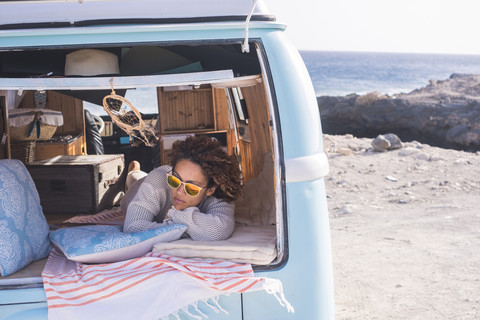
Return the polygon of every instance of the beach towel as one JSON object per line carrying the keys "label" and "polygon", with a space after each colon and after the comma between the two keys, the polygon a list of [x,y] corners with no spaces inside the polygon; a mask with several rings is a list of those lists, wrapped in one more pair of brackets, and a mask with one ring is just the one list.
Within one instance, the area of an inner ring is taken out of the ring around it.
{"label": "beach towel", "polygon": [[50,320],[65,319],[133,319],[168,319],[171,314],[179,319],[179,313],[184,312],[193,319],[203,319],[207,317],[198,307],[198,302],[203,301],[214,310],[226,312],[218,303],[218,297],[222,294],[239,293],[264,290],[274,295],[277,299],[289,312],[293,312],[293,308],[284,297],[281,282],[275,278],[255,277],[251,265],[218,260],[185,259],[163,254],[150,252],[139,258],[108,264],[84,264],[67,260],[59,250],[53,249],[48,259],[42,274],[48,307],[48,316]]}

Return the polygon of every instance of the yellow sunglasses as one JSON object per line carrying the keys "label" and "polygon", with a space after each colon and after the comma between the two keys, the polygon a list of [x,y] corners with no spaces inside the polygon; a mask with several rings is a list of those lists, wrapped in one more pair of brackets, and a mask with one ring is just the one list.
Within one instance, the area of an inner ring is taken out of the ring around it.
{"label": "yellow sunglasses", "polygon": [[178,189],[183,183],[184,187],[185,193],[190,196],[194,197],[198,196],[198,195],[203,188],[191,183],[187,183],[182,181],[174,175],[167,173],[167,183],[169,187],[173,189]]}

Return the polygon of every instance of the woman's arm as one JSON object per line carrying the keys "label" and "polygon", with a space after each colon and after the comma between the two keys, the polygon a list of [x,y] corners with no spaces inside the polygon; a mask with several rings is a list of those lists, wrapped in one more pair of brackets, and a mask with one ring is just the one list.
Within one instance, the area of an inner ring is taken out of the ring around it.
{"label": "woman's arm", "polygon": [[173,207],[169,210],[167,215],[169,219],[175,223],[182,223],[188,226],[186,232],[194,240],[204,240],[208,241],[219,240],[224,240],[230,237],[233,232],[235,224],[234,219],[234,204],[221,200],[212,198],[205,200],[209,202],[205,205],[205,212],[201,212],[199,208],[195,207],[190,207],[183,210],[177,210]]}
{"label": "woman's arm", "polygon": [[171,206],[171,202],[168,191],[166,190],[165,171],[156,169],[157,170],[151,172],[140,185],[133,198],[127,205],[123,232],[131,232],[142,231],[162,226],[163,224],[153,220],[161,221],[164,217],[159,215],[165,212],[168,207]]}
{"label": "woman's arm", "polygon": [[132,203],[129,207],[125,218],[123,232],[135,232],[147,230],[156,228],[165,224],[159,223],[154,221],[155,215],[150,211],[140,206],[133,204]]}

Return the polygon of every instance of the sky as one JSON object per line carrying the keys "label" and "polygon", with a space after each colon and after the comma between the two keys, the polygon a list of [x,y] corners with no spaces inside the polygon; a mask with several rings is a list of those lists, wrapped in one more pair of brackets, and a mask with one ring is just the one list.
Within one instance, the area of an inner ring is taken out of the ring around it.
{"label": "sky", "polygon": [[297,48],[301,50],[394,52],[471,54],[480,54],[480,0],[319,0],[263,0],[270,11],[276,14],[278,20],[287,24],[287,35]]}

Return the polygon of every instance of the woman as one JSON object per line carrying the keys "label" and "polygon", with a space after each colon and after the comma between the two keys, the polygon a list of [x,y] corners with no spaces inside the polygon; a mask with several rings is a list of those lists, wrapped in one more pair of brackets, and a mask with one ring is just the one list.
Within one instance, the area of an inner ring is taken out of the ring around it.
{"label": "woman", "polygon": [[206,136],[188,137],[185,141],[178,141],[173,144],[171,166],[163,166],[155,169],[147,175],[133,167],[127,179],[127,187],[133,175],[146,175],[129,188],[122,202],[122,211],[126,213],[124,225],[124,232],[130,232],[141,231],[158,227],[163,224],[182,223],[188,226],[186,233],[194,240],[223,240],[229,238],[234,229],[234,206],[233,201],[237,199],[241,191],[241,174],[238,163],[235,158],[227,155],[218,141]]}

